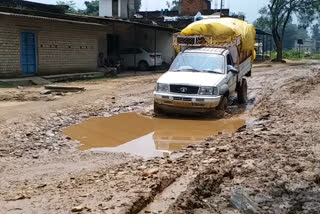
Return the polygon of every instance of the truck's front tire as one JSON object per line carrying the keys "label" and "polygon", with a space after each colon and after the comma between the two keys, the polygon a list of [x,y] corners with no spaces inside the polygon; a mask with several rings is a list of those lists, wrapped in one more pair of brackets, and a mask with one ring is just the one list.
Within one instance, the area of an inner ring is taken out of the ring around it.
{"label": "truck's front tire", "polygon": [[228,105],[228,100],[226,96],[223,96],[219,104],[216,108],[217,110],[221,111],[225,111],[227,109]]}
{"label": "truck's front tire", "polygon": [[244,80],[243,78],[242,83],[237,92],[238,102],[241,104],[246,104],[248,102],[247,89],[247,82],[245,78]]}
{"label": "truck's front tire", "polygon": [[155,116],[156,116],[160,115],[162,111],[161,112],[161,108],[160,108],[158,103],[154,102],[154,112]]}

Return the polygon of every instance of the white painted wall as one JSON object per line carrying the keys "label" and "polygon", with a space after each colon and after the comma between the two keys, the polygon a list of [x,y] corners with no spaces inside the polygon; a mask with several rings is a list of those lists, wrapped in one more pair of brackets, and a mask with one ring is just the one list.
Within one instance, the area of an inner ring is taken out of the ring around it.
{"label": "white painted wall", "polygon": [[[112,17],[112,0],[99,0],[99,16],[105,16]],[[128,3],[130,3],[129,6],[133,3],[132,2],[131,0],[119,0],[118,3],[118,17],[123,18],[128,18]]]}
{"label": "white painted wall", "polygon": [[99,16],[105,16],[112,17],[112,0],[99,0]]}
{"label": "white painted wall", "polygon": [[[120,49],[131,47],[135,47],[147,48],[154,51],[155,45],[155,30],[153,29],[142,27],[136,27],[136,36],[134,36],[134,26],[117,25],[116,30],[117,28],[117,33],[120,37]],[[157,30],[156,46],[157,52],[161,53],[163,59],[166,63],[171,64],[175,56],[175,52],[172,43],[173,43],[172,34],[171,32]],[[133,39],[136,38],[136,41]]]}
{"label": "white painted wall", "polygon": [[118,9],[119,7],[119,11],[118,13],[120,18],[128,18],[128,0],[119,0],[119,4]]}

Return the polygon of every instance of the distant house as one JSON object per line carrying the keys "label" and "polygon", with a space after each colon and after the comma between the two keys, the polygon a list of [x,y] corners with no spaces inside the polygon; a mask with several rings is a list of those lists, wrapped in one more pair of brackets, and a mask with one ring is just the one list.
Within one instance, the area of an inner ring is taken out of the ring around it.
{"label": "distant house", "polygon": [[181,0],[181,15],[195,15],[199,12],[211,10],[211,1],[207,0]]}
{"label": "distant house", "polygon": [[134,9],[134,0],[99,0],[99,16],[108,17],[117,17],[127,19],[133,16],[135,12]]}
{"label": "distant house", "polygon": [[310,39],[305,39],[307,40],[303,40],[303,44],[300,45],[298,42],[298,40],[295,41],[295,46],[294,44],[295,49],[299,49],[299,47],[301,51],[313,53],[316,52],[320,52],[320,41],[318,41]]}
{"label": "distant house", "polygon": [[64,14],[64,9],[60,7],[23,1],[16,0],[17,5],[5,4],[9,1],[0,0],[0,78],[36,75],[61,74],[77,72],[87,72],[96,71],[97,65],[97,57],[99,52],[103,52],[106,57],[119,56],[120,50],[129,47],[138,47],[147,48],[162,53],[165,62],[170,63],[175,54],[172,45],[172,33],[177,31],[171,28],[122,20],[113,18],[81,16]]}

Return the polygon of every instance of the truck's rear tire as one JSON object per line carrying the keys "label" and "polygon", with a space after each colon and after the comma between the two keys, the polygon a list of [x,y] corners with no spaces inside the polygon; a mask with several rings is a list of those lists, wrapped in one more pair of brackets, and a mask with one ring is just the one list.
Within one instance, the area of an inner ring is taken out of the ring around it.
{"label": "truck's rear tire", "polygon": [[246,104],[248,102],[247,89],[247,83],[246,79],[243,78],[242,83],[238,90],[237,91],[238,102],[241,104]]}
{"label": "truck's rear tire", "polygon": [[251,77],[252,75],[251,69],[245,76],[247,77]]}

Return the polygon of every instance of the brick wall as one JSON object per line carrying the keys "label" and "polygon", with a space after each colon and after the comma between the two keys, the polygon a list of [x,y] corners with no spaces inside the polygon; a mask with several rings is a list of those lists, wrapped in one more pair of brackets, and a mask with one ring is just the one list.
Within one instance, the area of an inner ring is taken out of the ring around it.
{"label": "brick wall", "polygon": [[84,72],[95,71],[98,51],[98,34],[105,31],[105,29],[99,26],[82,24],[70,23],[59,21],[49,20],[29,19],[29,18],[0,15],[0,77],[17,76],[22,76],[20,49],[20,32],[24,30],[36,31],[37,39],[38,75],[78,72]]}
{"label": "brick wall", "polygon": [[206,0],[181,0],[181,11],[182,15],[196,15],[197,12],[202,12],[202,11],[210,9],[209,6],[210,4],[211,3]]}

